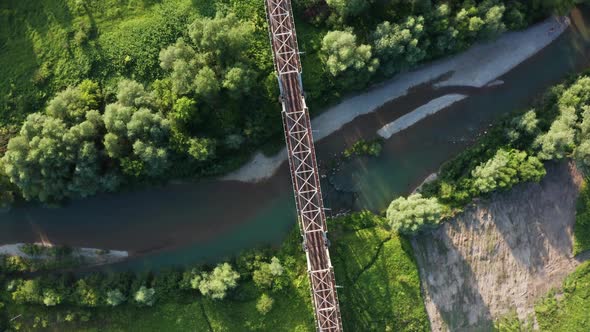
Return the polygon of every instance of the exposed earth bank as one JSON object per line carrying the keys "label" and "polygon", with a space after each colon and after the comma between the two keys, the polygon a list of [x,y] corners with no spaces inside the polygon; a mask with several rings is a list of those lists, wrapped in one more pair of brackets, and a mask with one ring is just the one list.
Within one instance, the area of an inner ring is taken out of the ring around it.
{"label": "exposed earth bank", "polygon": [[493,320],[516,310],[520,319],[534,318],[534,303],[552,288],[560,287],[565,278],[581,261],[582,257],[572,257],[573,231],[576,201],[583,178],[572,162],[547,164],[547,176],[539,183],[530,183],[518,185],[508,192],[494,194],[491,198],[477,202],[451,221],[438,229],[416,237],[412,241],[421,277],[425,303],[433,331],[459,331],[492,330]]}

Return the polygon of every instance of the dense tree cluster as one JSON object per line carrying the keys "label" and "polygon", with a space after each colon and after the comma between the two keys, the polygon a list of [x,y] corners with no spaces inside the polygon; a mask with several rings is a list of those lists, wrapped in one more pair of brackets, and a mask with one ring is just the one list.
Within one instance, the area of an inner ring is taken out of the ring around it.
{"label": "dense tree cluster", "polygon": [[57,201],[67,198],[88,196],[100,191],[116,189],[118,182],[117,177],[103,168],[104,158],[101,154],[101,146],[100,139],[104,131],[102,116],[97,109],[100,93],[97,84],[86,80],[77,87],[68,89],[57,95],[49,104],[46,113],[33,113],[27,117],[18,135],[11,139],[1,163],[4,172],[8,178],[19,190],[22,196],[28,200],[34,199],[46,202]]}
{"label": "dense tree cluster", "polygon": [[488,193],[495,190],[509,188],[518,183],[530,181],[534,181],[538,182],[545,174],[545,168],[538,158],[532,156],[528,156],[525,151],[499,149],[496,153],[493,158],[478,166],[472,171],[473,183],[473,187],[477,194],[484,193]]}
{"label": "dense tree cluster", "polygon": [[[103,191],[112,191],[118,188],[121,182],[130,178],[162,178],[170,168],[172,155],[199,161],[206,160],[213,151],[212,143],[206,138],[175,136],[175,122],[180,114],[189,112],[190,104],[186,105],[186,99],[179,99],[171,120],[158,110],[154,93],[145,90],[143,84],[130,80],[121,80],[116,91],[116,102],[100,107],[103,97],[97,84],[86,80],[79,85],[66,89],[50,101],[45,112],[34,113],[28,116],[17,136],[11,139],[0,162],[1,169],[10,183],[16,187],[25,199],[46,202],[58,202],[65,199],[84,197]],[[171,147],[175,139],[187,146],[172,151]]]}
{"label": "dense tree cluster", "polygon": [[406,198],[401,196],[391,202],[387,210],[386,215],[389,225],[394,230],[406,234],[414,234],[423,229],[428,227],[432,227],[438,224],[446,210],[446,207],[438,202],[437,198],[426,198],[419,194],[412,194]]}
{"label": "dense tree cluster", "polygon": [[[8,284],[7,289],[13,301],[20,304],[40,304],[48,307],[66,304],[82,307],[95,307],[108,306],[115,307],[127,302],[139,306],[153,306],[157,300],[183,290],[196,289],[204,296],[214,299],[224,299],[228,291],[236,287],[240,274],[234,270],[228,263],[217,265],[211,272],[203,272],[198,274],[194,271],[188,271],[184,273],[184,278],[181,272],[169,272],[154,276],[134,276],[130,274],[94,275],[75,280],[67,277],[43,277],[32,279],[14,279]],[[4,266],[9,271],[16,271],[7,266],[5,261]],[[185,285],[188,281],[189,285]]]}

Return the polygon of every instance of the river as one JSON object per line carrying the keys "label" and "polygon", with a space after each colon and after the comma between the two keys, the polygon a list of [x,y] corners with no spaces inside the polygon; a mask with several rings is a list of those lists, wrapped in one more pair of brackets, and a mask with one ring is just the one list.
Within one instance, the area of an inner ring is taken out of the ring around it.
{"label": "river", "polygon": [[[0,215],[0,244],[39,241],[42,236],[54,243],[80,247],[106,248],[130,251],[135,257],[121,266],[125,268],[145,268],[187,264],[215,260],[232,255],[243,249],[263,245],[278,245],[295,225],[295,208],[287,166],[283,164],[273,177],[257,184],[232,181],[207,180],[195,183],[174,183],[159,187],[115,194],[102,194],[88,199],[71,202],[64,207],[48,208],[26,203]],[[382,126],[435,98],[451,93],[465,94],[469,97],[397,134],[385,141],[381,156],[374,158],[358,158],[345,164],[333,175],[326,177],[338,187],[356,193],[337,191],[327,180],[323,183],[326,205],[336,211],[363,208],[381,212],[392,199],[411,190],[444,162],[468,146],[497,118],[512,111],[527,107],[536,96],[568,75],[590,68],[590,42],[575,24],[553,43],[500,78],[504,84],[484,88],[462,87],[447,87],[436,89],[429,84],[414,88],[408,94],[385,105],[374,112],[359,117],[317,143],[319,163],[325,165],[334,155],[361,138],[372,139]]]}

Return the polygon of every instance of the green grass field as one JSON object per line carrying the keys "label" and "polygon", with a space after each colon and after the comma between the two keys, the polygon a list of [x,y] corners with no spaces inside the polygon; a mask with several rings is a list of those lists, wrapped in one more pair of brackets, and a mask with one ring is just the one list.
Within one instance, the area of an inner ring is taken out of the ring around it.
{"label": "green grass field", "polygon": [[206,11],[210,4],[203,1],[177,0],[111,0],[97,1],[68,0],[26,1],[8,0],[0,3],[0,21],[3,25],[0,34],[0,106],[3,110],[0,114],[0,124],[19,123],[28,113],[40,110],[48,99],[56,92],[87,78],[95,79],[105,83],[122,76],[132,76],[141,81],[147,82],[162,74],[159,70],[158,55],[161,48],[174,41],[182,34],[189,19],[201,10]]}
{"label": "green grass field", "polygon": [[551,292],[548,296],[537,304],[535,308],[537,318],[540,330],[551,332],[587,332],[590,325],[590,292],[590,262],[585,262],[573,273],[564,281],[563,294],[556,296],[556,292]]}
{"label": "green grass field", "polygon": [[576,255],[590,249],[590,189],[585,182],[578,198],[576,216],[576,222],[574,228],[574,242],[573,253]]}

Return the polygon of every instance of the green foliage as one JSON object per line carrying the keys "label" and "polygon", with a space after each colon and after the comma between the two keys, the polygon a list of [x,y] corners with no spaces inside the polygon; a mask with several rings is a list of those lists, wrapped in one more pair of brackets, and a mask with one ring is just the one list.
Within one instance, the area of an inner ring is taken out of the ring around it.
{"label": "green foliage", "polygon": [[426,228],[436,226],[440,221],[447,208],[443,205],[435,198],[423,198],[421,194],[413,194],[408,197],[399,197],[391,202],[387,210],[386,217],[390,227],[394,230],[406,234],[414,234]]}
{"label": "green foliage", "polygon": [[587,309],[590,304],[590,262],[584,262],[572,274],[568,276],[563,285],[563,294],[557,298],[554,292],[549,292],[545,298],[538,302],[535,306],[535,312],[540,331],[562,332],[571,331],[585,331],[590,321],[590,314]]}
{"label": "green foliage", "polygon": [[359,45],[357,42],[357,38],[351,31],[330,31],[323,37],[321,50],[325,64],[329,73],[334,77],[337,77],[344,81],[343,86],[349,87],[355,84],[363,86],[375,71],[379,63],[377,59],[372,58],[372,53],[371,46],[363,44]]}
{"label": "green foliage", "polygon": [[577,119],[576,110],[572,107],[569,107],[561,109],[561,113],[558,117],[552,124],[548,132],[538,137],[535,144],[540,148],[539,157],[544,160],[557,159],[562,159],[571,153],[575,146],[575,137],[576,133],[575,126]]}
{"label": "green foliage", "polygon": [[22,252],[30,256],[38,256],[44,253],[46,248],[42,246],[37,244],[28,244],[28,243],[20,246],[21,253]]}
{"label": "green foliage", "polygon": [[[430,331],[429,320],[422,302],[420,287],[420,278],[410,242],[400,236],[377,227],[371,227],[352,231],[347,231],[340,235],[330,249],[338,285],[345,286],[338,289],[338,293],[343,321],[345,331]],[[355,216],[361,220],[358,224],[370,224],[381,217],[367,213]],[[338,224],[346,225],[346,221],[332,220]]]}
{"label": "green foliage", "polygon": [[155,289],[151,288],[147,288],[146,286],[141,286],[139,290],[135,293],[134,297],[135,303],[136,301],[139,305],[148,306],[152,306],[155,302],[155,296],[156,292]]}
{"label": "green foliage", "polygon": [[16,286],[14,290],[11,294],[12,300],[18,303],[38,303],[41,298],[41,291],[40,286],[38,280],[26,280],[17,282]]}
{"label": "green foliage", "polygon": [[274,301],[272,297],[265,293],[263,293],[258,300],[256,304],[256,308],[261,315],[265,315],[267,314],[271,311],[274,304]]}
{"label": "green foliage", "polygon": [[284,269],[280,262],[279,258],[273,257],[270,263],[260,263],[258,269],[253,272],[253,280],[256,286],[262,289],[271,289],[277,290],[282,288],[283,284],[281,276],[283,275]]}
{"label": "green foliage", "polygon": [[426,50],[428,46],[428,42],[426,38],[424,25],[425,19],[421,16],[416,17],[408,17],[405,21],[400,24],[392,24],[387,21],[378,25],[373,35],[375,52],[380,61],[381,67],[384,71],[386,75],[391,75],[404,69],[411,68],[424,59],[427,55]]}
{"label": "green foliage", "polygon": [[79,123],[83,121],[89,111],[99,109],[99,102],[102,97],[98,83],[89,80],[85,80],[75,87],[69,87],[65,90],[60,92],[48,103],[47,110],[47,114],[55,118],[59,118],[68,123]]}
{"label": "green foliage", "polygon": [[188,26],[188,34],[192,43],[187,43],[183,38],[179,38],[176,43],[162,50],[159,55],[161,68],[172,72],[170,78],[175,92],[179,94],[186,94],[193,91],[197,97],[211,100],[217,96],[223,86],[233,97],[239,97],[241,93],[247,93],[252,85],[252,75],[246,65],[249,61],[243,54],[252,40],[253,26],[248,22],[242,21],[234,14],[223,15],[219,13],[214,18],[202,17],[198,18]]}
{"label": "green foliage", "polygon": [[539,121],[534,110],[530,110],[525,113],[512,119],[511,123],[511,127],[507,128],[506,131],[507,138],[513,143],[523,139],[522,135],[529,139],[536,136],[539,130],[538,125],[539,125]]}
{"label": "green foliage", "polygon": [[106,132],[104,139],[105,150],[109,157],[121,161],[125,174],[133,176],[159,177],[169,168],[169,153],[168,149],[171,133],[169,121],[160,114],[153,111],[149,108],[143,107],[149,105],[149,95],[144,91],[142,86],[134,82],[124,80],[119,84],[118,103],[107,105],[104,116],[104,121]]}
{"label": "green foliage", "polygon": [[202,273],[202,278],[198,283],[198,289],[203,295],[214,299],[222,299],[226,297],[228,291],[236,287],[240,275],[232,269],[231,265],[227,263],[219,264],[211,273]]}
{"label": "green foliage", "polygon": [[368,8],[374,0],[326,0],[326,3],[342,17],[356,16],[367,10]]}
{"label": "green foliage", "polygon": [[50,289],[44,290],[42,303],[46,306],[55,306],[61,303],[62,299],[61,295],[56,292],[57,291]]}
{"label": "green foliage", "polygon": [[590,249],[590,189],[586,181],[585,181],[579,194],[576,210],[576,219],[574,227],[574,233],[573,254],[576,255]]}
{"label": "green foliage", "polygon": [[43,202],[55,202],[66,198],[83,197],[113,187],[111,177],[102,177],[100,166],[101,161],[97,139],[103,125],[101,115],[96,111],[88,111],[83,122],[70,125],[61,119],[38,113],[31,114],[24,123],[19,135],[10,140],[7,151],[2,160],[4,170],[9,179],[20,191],[23,197],[28,200],[37,199]]}
{"label": "green foliage", "polygon": [[569,88],[562,93],[559,99],[558,103],[560,107],[565,108],[573,108],[578,109],[583,106],[590,104],[590,77],[582,76],[575,81]]}
{"label": "green foliage", "polygon": [[579,123],[578,144],[574,151],[574,156],[577,163],[579,167],[583,170],[586,175],[590,175],[590,106],[582,106],[582,120],[580,124]]}
{"label": "green foliage", "polygon": [[380,155],[382,148],[382,141],[380,140],[364,141],[366,140],[360,140],[355,142],[352,146],[344,150],[343,155],[346,158],[350,158],[354,156],[361,156],[366,155],[376,157]]}
{"label": "green foliage", "polygon": [[482,193],[488,193],[496,190],[509,188],[518,183],[529,181],[533,181],[538,182],[546,173],[544,166],[535,156],[528,156],[525,151],[499,149],[496,153],[493,158],[475,168],[472,173],[473,179],[473,188],[477,194]]}
{"label": "green foliage", "polygon": [[99,305],[99,292],[94,286],[84,279],[80,279],[75,283],[74,298],[76,299],[76,303],[78,303],[82,306],[95,307]]}
{"label": "green foliage", "polygon": [[530,332],[534,331],[533,324],[532,320],[523,321],[519,320],[519,319],[515,309],[507,314],[494,321],[494,331],[501,332]]}
{"label": "green foliage", "polygon": [[111,290],[107,291],[106,296],[106,303],[110,306],[114,306],[112,307],[118,306],[123,303],[126,299],[126,298],[122,292],[118,289],[113,289],[115,290]]}

